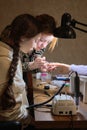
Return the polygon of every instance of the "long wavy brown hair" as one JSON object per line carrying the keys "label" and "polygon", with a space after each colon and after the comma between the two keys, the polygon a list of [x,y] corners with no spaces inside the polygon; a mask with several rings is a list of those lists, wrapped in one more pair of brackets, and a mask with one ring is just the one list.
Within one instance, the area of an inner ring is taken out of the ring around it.
{"label": "long wavy brown hair", "polygon": [[39,24],[35,17],[29,14],[24,14],[17,16],[12,22],[12,23],[4,29],[4,32],[3,30],[1,34],[0,40],[6,43],[12,47],[13,49],[13,58],[8,71],[8,81],[1,98],[1,101],[2,109],[7,110],[5,109],[13,108],[16,104],[15,98],[14,97],[14,93],[12,87],[13,82],[15,74],[16,71],[19,58],[20,43],[21,37],[30,38],[34,37],[36,35],[41,32],[39,25]]}

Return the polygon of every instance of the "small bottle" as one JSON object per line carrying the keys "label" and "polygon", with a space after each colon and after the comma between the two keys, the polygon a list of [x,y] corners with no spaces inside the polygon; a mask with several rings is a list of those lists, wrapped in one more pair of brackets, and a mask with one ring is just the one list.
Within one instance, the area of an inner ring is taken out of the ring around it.
{"label": "small bottle", "polygon": [[41,73],[41,80],[44,82],[46,82],[47,78],[47,73]]}

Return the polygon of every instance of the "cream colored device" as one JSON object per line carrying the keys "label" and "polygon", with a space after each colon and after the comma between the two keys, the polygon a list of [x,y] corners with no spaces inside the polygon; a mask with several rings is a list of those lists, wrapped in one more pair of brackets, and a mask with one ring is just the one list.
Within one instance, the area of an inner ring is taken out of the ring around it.
{"label": "cream colored device", "polygon": [[80,92],[82,93],[83,97],[83,103],[87,103],[87,76],[83,76],[81,75],[79,76],[80,78]]}
{"label": "cream colored device", "polygon": [[74,100],[71,96],[63,94],[62,93],[60,97],[60,95],[56,95],[52,101],[52,113],[55,115],[76,115],[77,111],[76,113],[76,106],[74,102]]}
{"label": "cream colored device", "polygon": [[[80,92],[82,93],[83,97],[83,103],[87,103],[87,76],[81,75],[79,75],[80,81]],[[75,73],[73,73],[70,78],[70,91],[73,93],[75,93],[75,91],[74,88],[75,90],[74,83]]]}

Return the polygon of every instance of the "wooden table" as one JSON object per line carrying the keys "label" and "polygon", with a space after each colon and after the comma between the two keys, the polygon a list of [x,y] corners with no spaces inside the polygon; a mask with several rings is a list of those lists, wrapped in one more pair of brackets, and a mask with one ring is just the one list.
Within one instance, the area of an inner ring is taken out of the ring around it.
{"label": "wooden table", "polygon": [[[83,128],[86,129],[87,127],[87,104],[84,104],[81,100],[80,103],[79,107],[77,111],[77,114],[73,116],[69,115],[71,116],[67,115],[68,116],[63,115],[65,116],[61,115],[53,115],[50,108],[46,107],[42,107],[34,108],[34,113],[35,117],[36,127],[41,129],[42,128],[81,128],[83,130]],[[42,85],[40,81],[40,80],[33,79],[33,90],[34,102],[35,104],[43,102],[48,100],[50,97],[51,96],[56,92],[56,87],[55,89],[51,91],[51,89],[49,92],[50,96],[45,94],[47,93],[44,92],[44,84]]]}

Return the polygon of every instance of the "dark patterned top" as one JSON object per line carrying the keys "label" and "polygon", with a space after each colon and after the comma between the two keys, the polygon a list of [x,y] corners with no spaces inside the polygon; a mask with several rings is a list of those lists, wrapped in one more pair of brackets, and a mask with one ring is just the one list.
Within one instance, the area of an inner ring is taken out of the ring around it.
{"label": "dark patterned top", "polygon": [[25,53],[21,51],[20,50],[20,55],[22,63],[23,72],[31,71],[34,72],[34,73],[39,71],[39,69],[31,70],[30,70],[29,66],[29,62],[30,62],[34,61],[36,57],[40,56],[41,57],[45,51],[45,47],[44,49],[39,50],[41,51],[36,51],[35,49],[30,53]]}

